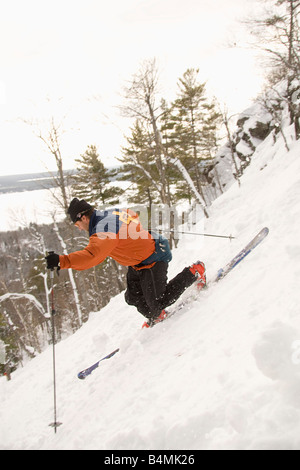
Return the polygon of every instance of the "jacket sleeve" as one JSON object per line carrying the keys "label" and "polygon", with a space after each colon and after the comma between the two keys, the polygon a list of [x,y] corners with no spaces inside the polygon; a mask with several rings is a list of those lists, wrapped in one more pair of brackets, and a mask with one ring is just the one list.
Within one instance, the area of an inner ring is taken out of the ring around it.
{"label": "jacket sleeve", "polygon": [[105,237],[101,238],[96,234],[90,237],[89,243],[87,247],[82,250],[74,252],[70,254],[66,255],[62,255],[59,257],[61,269],[66,269],[71,268],[75,270],[85,270],[97,265],[103,262],[107,256],[111,253],[118,243],[118,239],[114,238]]}

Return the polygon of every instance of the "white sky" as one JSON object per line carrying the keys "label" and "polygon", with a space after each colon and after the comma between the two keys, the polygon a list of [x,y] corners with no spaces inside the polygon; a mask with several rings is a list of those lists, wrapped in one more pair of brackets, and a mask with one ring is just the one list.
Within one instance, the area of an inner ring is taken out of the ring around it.
{"label": "white sky", "polygon": [[[129,122],[120,116],[116,106],[122,104],[122,88],[137,70],[142,60],[156,57],[161,73],[162,95],[171,101],[176,97],[177,82],[188,67],[200,68],[199,80],[207,82],[207,88],[222,103],[226,103],[231,113],[242,112],[260,90],[262,81],[261,73],[256,66],[254,53],[243,47],[245,36],[241,35],[241,20],[257,7],[257,0],[38,0],[0,0],[0,175],[32,172],[55,168],[53,157],[49,156],[31,128],[17,119],[38,119],[41,123],[47,121],[52,115],[58,120],[65,116],[64,124],[65,132],[62,148],[66,168],[74,168],[74,159],[79,157],[90,143],[97,145],[102,159],[106,164],[114,163],[113,157],[120,155],[120,148],[124,141],[123,134],[129,135]],[[227,47],[235,42],[238,47]]]}

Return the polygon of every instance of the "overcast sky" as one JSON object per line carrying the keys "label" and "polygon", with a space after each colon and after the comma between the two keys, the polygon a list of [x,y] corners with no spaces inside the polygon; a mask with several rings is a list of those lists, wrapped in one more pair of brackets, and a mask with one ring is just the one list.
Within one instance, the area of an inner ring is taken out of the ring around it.
{"label": "overcast sky", "polygon": [[257,0],[50,0],[0,0],[0,135],[1,175],[42,171],[55,168],[53,160],[47,153],[31,128],[17,119],[39,119],[42,127],[52,115],[59,121],[65,115],[64,128],[63,153],[66,168],[74,168],[74,159],[79,157],[90,143],[97,145],[102,159],[106,164],[114,163],[113,157],[120,155],[120,147],[124,142],[123,134],[129,134],[128,122],[121,117],[116,107],[122,103],[122,88],[138,69],[142,60],[156,57],[160,69],[162,93],[170,101],[176,97],[177,81],[189,67],[200,68],[199,80],[207,82],[207,90],[216,96],[221,103],[226,103],[231,112],[242,112],[261,89],[262,73],[256,64],[254,53],[245,47],[246,36],[241,28],[241,21],[257,8]]}

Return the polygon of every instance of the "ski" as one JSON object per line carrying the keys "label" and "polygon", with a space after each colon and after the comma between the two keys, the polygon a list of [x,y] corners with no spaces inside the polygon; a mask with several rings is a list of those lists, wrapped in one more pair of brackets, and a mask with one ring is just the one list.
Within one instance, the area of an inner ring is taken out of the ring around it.
{"label": "ski", "polygon": [[219,270],[217,276],[214,281],[215,283],[223,278],[247,256],[247,255],[263,241],[269,233],[269,228],[265,227],[230,261],[225,267]]}
{"label": "ski", "polygon": [[[222,279],[237,266],[240,262],[264,240],[269,233],[269,230],[266,226],[228,263],[222,268],[218,272],[216,277],[209,282],[204,287],[200,287],[197,292],[197,296],[202,290],[206,290],[210,285],[220,281]],[[172,310],[168,311],[166,318],[160,322],[153,325],[152,326],[158,325],[171,317],[187,306],[187,302],[182,301]]]}
{"label": "ski", "polygon": [[78,373],[78,378],[83,380],[84,379],[89,375],[97,368],[99,367],[100,362],[101,362],[114,356],[119,350],[119,348],[101,359],[97,362],[91,366],[85,369]]}

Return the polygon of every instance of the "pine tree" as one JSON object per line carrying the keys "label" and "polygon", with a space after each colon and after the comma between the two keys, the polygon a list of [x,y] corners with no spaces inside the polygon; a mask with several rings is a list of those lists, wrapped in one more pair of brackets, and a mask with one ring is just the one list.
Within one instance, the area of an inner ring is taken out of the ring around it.
{"label": "pine tree", "polygon": [[[182,151],[176,143],[177,141],[175,134],[175,127],[178,122],[177,118],[174,114],[174,110],[173,105],[169,105],[165,100],[162,100],[162,108],[163,112],[161,118],[161,129],[162,139],[166,155],[175,155],[183,164],[187,171],[190,171],[189,164],[189,158],[186,158],[186,153]],[[171,195],[172,203],[182,199],[187,199],[191,205],[193,194],[190,187],[177,167],[169,160],[166,172],[169,185],[174,188]]]}
{"label": "pine tree", "polygon": [[118,172],[114,170],[107,170],[99,157],[96,146],[90,145],[80,159],[75,160],[78,164],[77,169],[77,173],[74,177],[73,192],[73,196],[80,199],[84,199],[88,202],[93,205],[101,203],[102,205],[109,204],[113,205],[118,203],[118,197],[122,193],[121,189],[111,184],[111,180]]}
{"label": "pine tree", "polygon": [[122,180],[131,180],[134,184],[134,194],[129,198],[129,202],[138,203],[145,203],[150,206],[159,200],[159,189],[155,183],[159,177],[155,160],[153,146],[153,138],[151,134],[146,128],[144,123],[138,118],[131,129],[131,136],[127,137],[128,146],[124,147],[122,150],[123,157],[118,160],[123,164],[121,171],[123,173]]}
{"label": "pine tree", "polygon": [[[203,187],[205,180],[203,176],[207,164],[211,162],[215,154],[217,147],[217,131],[220,120],[220,115],[217,111],[214,101],[209,102],[206,94],[205,83],[197,83],[197,76],[200,70],[188,69],[180,79],[178,84],[179,90],[179,96],[172,104],[169,114],[168,136],[169,146],[173,150],[192,178],[198,191],[204,200]],[[180,197],[186,197],[190,198],[190,192],[184,191],[184,186],[179,186],[177,195]]]}

